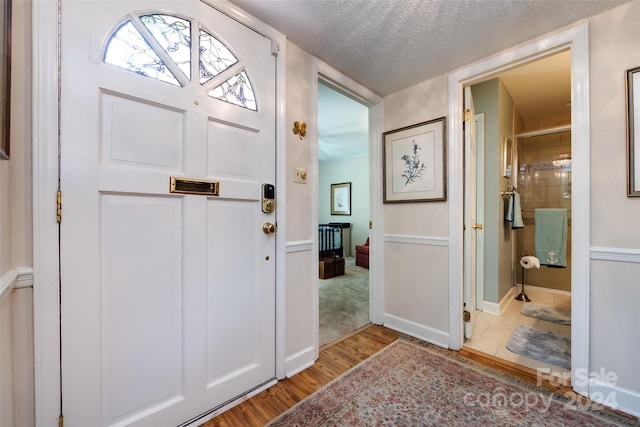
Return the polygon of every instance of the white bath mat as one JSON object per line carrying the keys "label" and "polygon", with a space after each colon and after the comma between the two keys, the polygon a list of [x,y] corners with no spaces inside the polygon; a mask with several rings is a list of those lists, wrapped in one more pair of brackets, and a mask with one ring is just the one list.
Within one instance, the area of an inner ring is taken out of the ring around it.
{"label": "white bath mat", "polygon": [[553,332],[522,325],[517,325],[514,329],[510,338],[507,344],[507,348],[514,353],[533,359],[556,366],[571,369],[571,337]]}
{"label": "white bath mat", "polygon": [[521,314],[526,316],[564,325],[571,325],[571,312],[570,308],[560,307],[555,307],[528,302],[522,307]]}

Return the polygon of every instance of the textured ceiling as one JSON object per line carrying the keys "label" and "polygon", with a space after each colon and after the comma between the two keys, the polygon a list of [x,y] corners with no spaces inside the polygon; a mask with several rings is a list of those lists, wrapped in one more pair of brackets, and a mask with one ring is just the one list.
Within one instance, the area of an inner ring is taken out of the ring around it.
{"label": "textured ceiling", "polygon": [[[242,9],[286,35],[290,41],[381,96],[390,94],[536,38],[628,2],[624,0],[229,0]],[[532,121],[544,115],[559,114],[570,109],[570,57],[566,54],[536,62],[499,75],[524,120]],[[319,86],[318,123],[319,161],[325,161],[337,157],[343,158],[368,152],[366,110],[350,99]]]}
{"label": "textured ceiling", "polygon": [[290,41],[380,95],[385,96],[491,55],[607,10],[627,2],[623,0],[230,0],[242,9],[286,35]]}
{"label": "textured ceiling", "polygon": [[318,89],[318,160],[322,162],[329,161],[339,158],[343,159],[367,154],[369,150],[368,125],[368,108],[340,93],[320,83]]}

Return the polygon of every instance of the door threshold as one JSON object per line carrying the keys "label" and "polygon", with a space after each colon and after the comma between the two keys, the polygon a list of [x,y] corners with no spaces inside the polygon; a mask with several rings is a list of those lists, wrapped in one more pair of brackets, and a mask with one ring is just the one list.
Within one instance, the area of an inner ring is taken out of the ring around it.
{"label": "door threshold", "polygon": [[567,393],[568,392],[573,393],[570,382],[570,379],[562,381],[563,385],[559,385],[557,379],[554,381],[549,374],[543,373],[535,369],[480,351],[469,346],[465,346],[457,352],[460,356],[466,359],[471,360],[517,377],[523,380],[539,386],[543,386],[553,392]]}

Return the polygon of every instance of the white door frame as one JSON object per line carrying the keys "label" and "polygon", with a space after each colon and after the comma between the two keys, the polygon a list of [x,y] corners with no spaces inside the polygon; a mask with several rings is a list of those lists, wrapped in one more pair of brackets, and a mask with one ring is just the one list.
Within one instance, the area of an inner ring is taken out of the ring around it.
{"label": "white door frame", "polygon": [[587,373],[589,368],[590,270],[590,126],[589,83],[589,33],[588,22],[520,46],[456,71],[449,75],[448,82],[449,124],[448,128],[449,154],[448,164],[450,193],[449,210],[449,288],[450,306],[449,319],[450,349],[460,349],[463,345],[463,325],[462,316],[464,260],[463,255],[463,206],[464,171],[462,162],[464,154],[462,126],[463,116],[463,86],[480,82],[496,76],[503,71],[567,49],[571,49],[572,124],[573,192],[572,211],[581,213],[572,217],[572,349],[571,363],[574,391],[588,396],[588,385],[574,379],[577,369],[584,369]]}
{"label": "white door frame", "polygon": [[[343,92],[369,108],[369,209],[370,219],[373,226],[370,230],[370,256],[369,283],[370,312],[369,317],[372,323],[383,324],[384,302],[384,293],[382,243],[383,230],[382,203],[382,181],[381,138],[383,118],[383,99],[370,90],[344,75],[329,65],[319,60],[315,60],[314,73],[315,77],[312,89],[314,94],[314,118],[317,123],[318,113],[317,109],[318,101],[317,96],[319,80]],[[312,197],[312,224],[318,224],[318,181],[314,181],[314,193]],[[311,162],[318,172],[318,148],[316,143],[313,149]],[[313,306],[318,307],[319,299],[318,292],[314,292]],[[312,283],[318,283],[317,271],[313,270]],[[317,232],[314,240],[317,246]],[[318,327],[318,322],[316,317],[316,330]]]}
{"label": "white door frame", "polygon": [[[32,122],[33,214],[34,315],[35,401],[35,425],[50,425],[60,414],[59,335],[59,316],[58,225],[56,221],[56,193],[58,185],[58,86],[59,82],[58,33],[59,1],[37,1],[32,3],[33,67]],[[272,40],[273,46],[279,46],[276,62],[276,153],[285,153],[286,38],[274,29],[241,11],[235,5],[217,0],[211,6]],[[285,266],[286,218],[285,203],[278,203],[277,220],[281,232],[276,234],[276,373],[278,378],[285,378]],[[280,197],[286,193],[286,177],[285,156],[281,154],[276,157],[276,194]]]}

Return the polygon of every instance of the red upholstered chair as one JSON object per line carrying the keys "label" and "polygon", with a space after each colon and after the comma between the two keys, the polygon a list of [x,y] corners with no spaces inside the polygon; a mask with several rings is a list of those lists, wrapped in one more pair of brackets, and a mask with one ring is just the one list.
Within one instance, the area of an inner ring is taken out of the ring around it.
{"label": "red upholstered chair", "polygon": [[363,245],[356,245],[355,248],[356,255],[355,258],[355,265],[369,269],[369,237]]}

